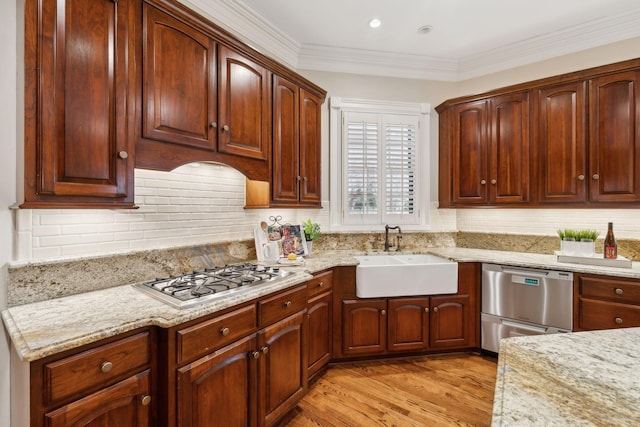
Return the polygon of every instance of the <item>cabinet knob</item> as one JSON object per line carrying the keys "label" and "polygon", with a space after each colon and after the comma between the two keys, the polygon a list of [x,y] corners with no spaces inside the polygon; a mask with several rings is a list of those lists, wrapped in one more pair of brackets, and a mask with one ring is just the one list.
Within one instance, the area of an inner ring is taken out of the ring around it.
{"label": "cabinet knob", "polygon": [[103,362],[101,366],[101,372],[106,373],[110,372],[112,370],[113,366],[112,362],[106,361],[107,362]]}
{"label": "cabinet knob", "polygon": [[619,325],[623,323],[623,322],[622,318],[618,317],[617,317],[614,319],[615,323]]}
{"label": "cabinet knob", "polygon": [[292,304],[292,302],[290,301],[286,301],[283,303],[284,307],[289,308]]}
{"label": "cabinet knob", "polygon": [[487,184],[486,183],[486,180],[483,179],[479,182],[483,185]]}
{"label": "cabinet knob", "polygon": [[304,180],[306,182],[308,179],[305,175],[303,178],[303,182]]}
{"label": "cabinet knob", "polygon": [[217,122],[214,121],[210,123],[210,127],[213,128],[217,128]]}
{"label": "cabinet knob", "polygon": [[128,152],[126,151],[120,151],[118,154],[118,156],[122,159],[127,159],[128,157]]}
{"label": "cabinet knob", "polygon": [[229,131],[229,126],[227,125],[223,125],[223,126],[222,128],[224,132]]}
{"label": "cabinet knob", "polygon": [[427,306],[426,308],[425,306],[424,311],[428,313],[429,312],[429,308]]}
{"label": "cabinet knob", "polygon": [[583,174],[579,174],[581,175],[578,175],[577,179],[580,181],[584,181],[585,177]]}
{"label": "cabinet knob", "polygon": [[438,307],[434,307],[433,310],[433,312],[438,312],[439,311]]}
{"label": "cabinet knob", "polygon": [[301,180],[301,176],[297,176],[296,178],[298,182],[299,181]]}
{"label": "cabinet knob", "polygon": [[386,310],[382,309],[384,310],[381,310],[381,315],[384,315],[382,316],[386,315]]}
{"label": "cabinet knob", "polygon": [[254,359],[258,359],[260,355],[261,354],[257,351],[253,351],[251,354],[251,357]]}
{"label": "cabinet knob", "polygon": [[316,285],[320,288],[322,288],[324,286],[324,282],[320,281],[322,282],[320,282]]}
{"label": "cabinet knob", "polygon": [[220,334],[223,336],[228,336],[230,332],[230,329],[228,327],[224,327],[220,329]]}
{"label": "cabinet knob", "polygon": [[492,179],[491,182],[492,185],[496,185],[497,184],[497,180],[496,179]]}
{"label": "cabinet knob", "polygon": [[615,292],[618,295],[622,295],[623,293],[623,289],[619,288],[617,288],[616,287]]}
{"label": "cabinet knob", "polygon": [[263,353],[261,354],[267,354],[269,351],[269,347],[265,346],[264,346],[259,350]]}
{"label": "cabinet knob", "polygon": [[599,178],[599,174],[593,174],[592,178],[595,180],[598,180]]}
{"label": "cabinet knob", "polygon": [[149,395],[145,395],[141,397],[141,404],[144,406],[148,406],[151,402],[151,398]]}

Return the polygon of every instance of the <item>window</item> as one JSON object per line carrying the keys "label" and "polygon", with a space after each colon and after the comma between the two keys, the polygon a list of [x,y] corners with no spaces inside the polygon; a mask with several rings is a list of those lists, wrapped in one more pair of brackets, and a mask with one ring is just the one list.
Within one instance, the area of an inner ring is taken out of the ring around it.
{"label": "window", "polygon": [[390,103],[332,98],[332,153],[339,153],[331,158],[332,171],[331,180],[332,195],[341,195],[332,199],[332,224],[333,228],[356,229],[376,229],[383,224],[426,225],[426,213],[425,204],[428,200],[429,173],[426,158],[428,149],[426,145],[429,107],[424,104]]}

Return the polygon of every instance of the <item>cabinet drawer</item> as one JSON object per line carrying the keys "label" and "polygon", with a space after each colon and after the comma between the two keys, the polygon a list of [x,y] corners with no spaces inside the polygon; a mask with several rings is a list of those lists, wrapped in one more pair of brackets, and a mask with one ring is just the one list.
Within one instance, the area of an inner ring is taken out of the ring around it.
{"label": "cabinet drawer", "polygon": [[106,344],[57,361],[45,364],[44,373],[45,403],[47,404],[64,399],[95,387],[108,384],[113,380],[129,372],[136,372],[150,363],[150,339],[149,332],[143,332],[112,343]]}
{"label": "cabinet drawer", "polygon": [[232,342],[248,334],[254,330],[256,326],[256,306],[255,304],[233,311],[229,313],[181,330],[177,331],[177,352],[178,364],[182,363],[188,360],[207,354],[216,349]]}
{"label": "cabinet drawer", "polygon": [[580,298],[579,324],[581,329],[588,330],[595,330],[619,328],[636,327],[640,327],[640,306]]}
{"label": "cabinet drawer", "polygon": [[310,280],[307,283],[308,298],[312,298],[314,296],[332,289],[333,283],[333,271],[329,271],[316,275]]}
{"label": "cabinet drawer", "polygon": [[640,283],[628,280],[620,280],[608,278],[587,277],[583,276],[580,279],[580,293],[583,297],[607,299],[608,300],[631,304],[640,304]]}
{"label": "cabinet drawer", "polygon": [[258,303],[259,311],[259,324],[261,327],[272,323],[303,309],[306,305],[307,301],[307,289],[305,285],[261,301]]}

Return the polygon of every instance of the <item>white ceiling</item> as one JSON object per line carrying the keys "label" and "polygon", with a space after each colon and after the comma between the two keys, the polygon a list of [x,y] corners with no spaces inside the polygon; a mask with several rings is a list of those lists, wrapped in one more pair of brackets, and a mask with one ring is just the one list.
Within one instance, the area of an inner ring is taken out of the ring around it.
{"label": "white ceiling", "polygon": [[[618,41],[640,36],[640,1],[636,0],[217,0],[235,9],[264,34],[257,39],[278,52],[274,44],[281,43],[283,49],[293,51],[297,68],[455,81],[505,69]],[[368,28],[368,20],[378,17],[383,23],[376,31]],[[419,34],[417,29],[428,24],[433,30],[427,34]],[[191,0],[206,5],[216,0]],[[248,31],[236,28],[246,36]]]}

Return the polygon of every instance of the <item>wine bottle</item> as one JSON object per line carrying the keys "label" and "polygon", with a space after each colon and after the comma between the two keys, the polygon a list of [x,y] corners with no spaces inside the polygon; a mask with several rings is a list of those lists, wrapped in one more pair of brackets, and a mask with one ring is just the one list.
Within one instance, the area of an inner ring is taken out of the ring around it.
{"label": "wine bottle", "polygon": [[608,229],[606,237],[604,241],[604,259],[617,259],[617,244],[614,236],[613,229],[613,223],[609,221],[608,225]]}

